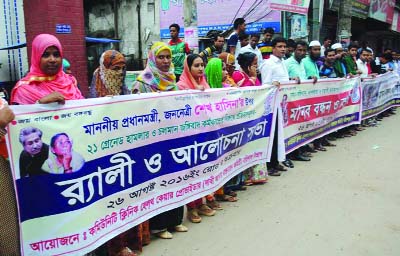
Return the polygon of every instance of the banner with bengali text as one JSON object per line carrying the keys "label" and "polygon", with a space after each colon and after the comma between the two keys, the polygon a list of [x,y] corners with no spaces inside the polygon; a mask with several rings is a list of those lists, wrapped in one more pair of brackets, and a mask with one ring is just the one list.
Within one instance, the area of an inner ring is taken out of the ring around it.
{"label": "banner with bengali text", "polygon": [[286,84],[281,86],[279,96],[283,119],[284,141],[287,154],[302,146],[307,144],[320,137],[350,125],[360,123],[361,119],[360,113],[361,109],[361,99],[360,78],[354,78],[350,79],[321,79],[315,84],[309,81],[299,84]]}
{"label": "banner with bengali text", "polygon": [[272,140],[269,136],[274,133],[277,89],[264,86],[256,87],[215,89],[203,91],[185,91],[144,94],[71,101],[62,106],[56,104],[43,105],[11,106],[17,118],[8,126],[7,142],[17,197],[22,255],[81,255],[91,251],[117,235],[158,214],[185,204],[215,191],[235,175],[256,164],[266,162],[271,155]]}
{"label": "banner with bengali text", "polygon": [[275,10],[296,13],[306,15],[308,14],[309,4],[310,6],[310,0],[270,0],[270,8]]}
{"label": "banner with bengali text", "polygon": [[[225,31],[231,29],[235,18],[240,17],[246,17],[246,32],[250,34],[253,33],[259,33],[264,29],[268,27],[274,28],[275,32],[279,34],[281,27],[281,11],[274,11],[269,8],[270,0],[251,1],[246,0],[239,4],[234,0],[216,1],[218,0],[197,0],[197,13],[193,12],[193,16],[197,18],[198,37],[205,37],[210,30],[218,30]],[[160,36],[162,39],[166,39],[170,38],[169,27],[172,23],[176,23],[181,26],[180,37],[184,36],[184,0],[161,0],[160,17]]]}
{"label": "banner with bengali text", "polygon": [[362,120],[376,115],[392,107],[396,106],[400,106],[400,81],[399,74],[394,72],[389,72],[385,74],[380,75],[375,78],[369,79],[365,79],[362,83],[362,92],[363,97],[362,102]]}

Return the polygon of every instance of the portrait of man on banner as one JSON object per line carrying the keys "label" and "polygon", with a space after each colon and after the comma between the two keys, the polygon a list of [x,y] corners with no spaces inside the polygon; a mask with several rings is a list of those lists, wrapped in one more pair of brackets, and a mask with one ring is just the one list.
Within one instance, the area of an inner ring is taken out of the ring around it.
{"label": "portrait of man on banner", "polygon": [[35,175],[46,174],[46,173],[42,168],[43,163],[45,162],[48,157],[49,151],[49,146],[42,141],[42,132],[40,129],[33,127],[27,127],[20,130],[19,136],[19,140],[23,147],[23,150],[20,154],[19,162],[20,172],[20,177],[35,176]]}

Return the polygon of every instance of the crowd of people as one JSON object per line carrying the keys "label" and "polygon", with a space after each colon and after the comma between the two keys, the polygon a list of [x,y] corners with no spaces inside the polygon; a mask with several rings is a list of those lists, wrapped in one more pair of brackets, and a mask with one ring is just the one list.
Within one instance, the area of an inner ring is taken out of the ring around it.
{"label": "crowd of people", "polygon": [[[126,62],[123,54],[115,50],[107,50],[102,54],[90,85],[88,97],[103,97],[111,95],[119,95],[183,90],[187,89],[202,90],[217,88],[270,85],[279,87],[283,83],[293,80],[300,84],[304,81],[311,79],[314,83],[321,79],[359,76],[363,79],[390,71],[399,69],[399,53],[391,49],[387,49],[382,53],[376,53],[365,43],[359,45],[356,41],[345,47],[340,43],[332,43],[331,39],[325,38],[322,44],[318,41],[309,42],[288,40],[281,37],[274,37],[274,30],[268,27],[263,31],[262,40],[260,34],[247,35],[245,19],[239,18],[233,23],[234,31],[226,40],[222,34],[216,34],[211,45],[198,54],[192,53],[187,44],[179,38],[180,27],[176,24],[169,25],[171,39],[168,43],[156,42],[150,48],[146,67],[137,78],[130,91],[125,84]],[[71,64],[64,59],[62,47],[58,39],[54,35],[40,34],[32,42],[31,66],[27,75],[18,82],[12,91],[10,103],[16,105],[58,103],[62,104],[67,100],[78,100],[84,98],[73,75],[68,70]],[[283,159],[278,159],[276,133],[270,162],[256,165],[242,172],[212,194],[187,204],[187,220],[193,223],[200,223],[203,216],[211,217],[223,208],[220,202],[235,202],[239,199],[236,190],[246,190],[247,186],[266,183],[269,176],[279,176],[290,168],[294,167],[293,161],[310,161],[314,153],[327,150],[326,147],[335,146],[332,142],[336,139],[355,135],[366,127],[376,125],[383,117],[395,114],[393,108],[357,126],[351,126],[314,141],[312,145],[305,146],[288,155]],[[163,239],[173,239],[173,232],[185,232],[189,229],[183,225],[184,213],[184,205],[158,215],[125,232],[110,240],[104,247],[109,255],[131,256],[136,255],[134,251],[142,251],[142,247],[150,243],[151,235]],[[34,159],[37,170],[24,170],[23,176],[40,175],[49,171],[44,167],[52,161],[56,164],[58,160],[43,156],[42,147],[38,150],[26,150],[28,141],[24,137],[21,141],[26,151],[26,157]],[[4,136],[6,126],[14,117],[6,102],[1,101],[0,106],[0,133]],[[8,241],[9,250],[18,252],[18,244]],[[66,168],[60,164],[57,173],[68,173],[72,168]],[[50,151],[54,151],[54,143],[50,142]],[[31,131],[38,139],[42,135]],[[12,221],[4,225],[16,225]],[[68,138],[67,134],[59,134],[63,136]],[[9,228],[17,230],[15,226]]]}

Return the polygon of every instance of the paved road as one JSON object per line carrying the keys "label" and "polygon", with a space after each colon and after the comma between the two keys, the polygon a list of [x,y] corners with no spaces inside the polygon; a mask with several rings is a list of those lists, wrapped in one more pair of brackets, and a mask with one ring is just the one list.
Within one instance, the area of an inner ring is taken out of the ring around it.
{"label": "paved road", "polygon": [[202,223],[194,224],[183,221],[190,229],[188,233],[175,233],[172,240],[154,239],[150,245],[144,248],[143,256],[204,256],[269,255],[310,256],[317,255],[328,256],[332,255],[361,256],[400,256],[400,167],[398,163],[400,159],[400,110],[397,115],[384,119],[380,126],[369,128],[356,136],[336,141],[337,147],[315,155],[310,163],[296,162],[296,167],[280,177],[271,177],[268,184],[250,187],[247,192],[239,192],[239,201],[235,203],[223,203],[224,211],[219,211],[215,217],[204,217]]}

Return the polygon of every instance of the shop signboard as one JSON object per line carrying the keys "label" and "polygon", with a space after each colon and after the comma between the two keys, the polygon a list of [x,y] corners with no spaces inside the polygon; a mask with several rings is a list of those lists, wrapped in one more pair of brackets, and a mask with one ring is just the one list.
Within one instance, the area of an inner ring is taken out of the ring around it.
{"label": "shop signboard", "polygon": [[364,19],[366,19],[368,16],[369,11],[370,3],[371,0],[353,0],[352,3],[352,16]]}
{"label": "shop signboard", "polygon": [[369,13],[369,17],[377,20],[391,24],[392,24],[393,20],[395,3],[395,0],[372,0],[370,4]]}
{"label": "shop signboard", "polygon": [[395,10],[394,13],[392,25],[391,30],[395,31],[400,32],[400,26],[399,11],[397,10]]}
{"label": "shop signboard", "polygon": [[303,14],[307,14],[310,2],[310,0],[271,0],[271,6],[270,4],[271,9],[296,13]]}
{"label": "shop signboard", "polygon": [[[352,0],[352,16],[355,17],[363,19],[365,19],[368,17],[371,0]],[[340,1],[338,0],[334,0],[330,2],[329,9],[330,9],[337,12],[339,9]]]}
{"label": "shop signboard", "polygon": [[307,28],[307,16],[298,14],[294,15],[293,15],[291,19],[291,38],[300,38],[305,37],[308,35]]}
{"label": "shop signboard", "polygon": [[[231,0],[219,1],[213,0],[197,0],[197,12],[198,34],[199,37],[203,37],[207,35],[208,31],[213,30],[218,30],[225,31],[232,28],[234,20],[239,17],[245,17],[247,25],[246,31],[249,33],[259,32],[268,27],[274,28],[275,32],[279,33],[281,25],[281,16],[280,11],[274,11],[269,8],[270,0],[255,1],[251,0],[245,0],[242,5],[238,5],[236,0]],[[160,13],[160,37],[164,39],[166,38],[170,38],[169,29],[169,24],[176,23],[181,26],[180,37],[184,37],[184,26],[183,22],[184,12],[183,0],[163,0],[161,4]]]}

